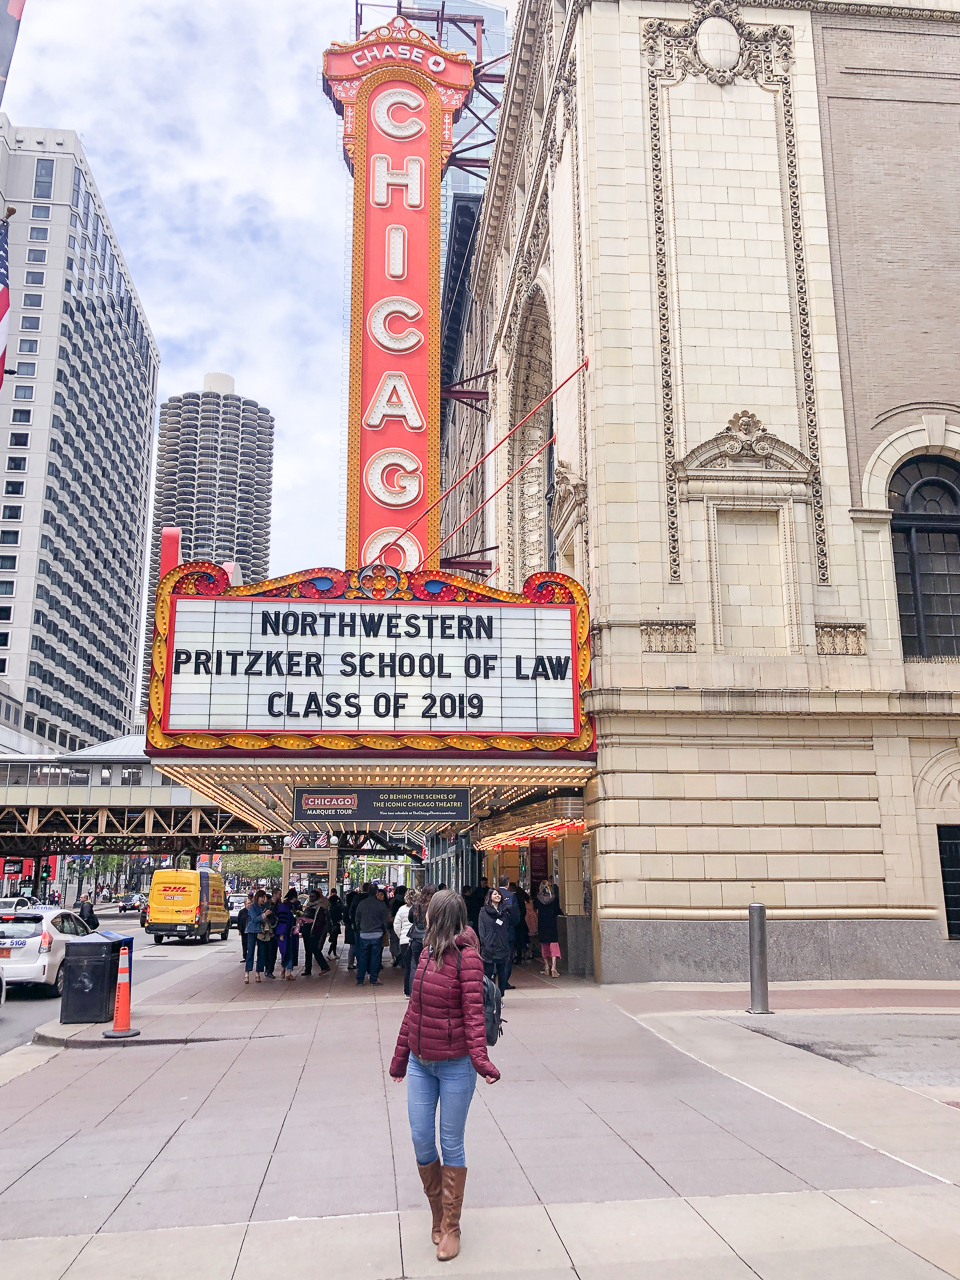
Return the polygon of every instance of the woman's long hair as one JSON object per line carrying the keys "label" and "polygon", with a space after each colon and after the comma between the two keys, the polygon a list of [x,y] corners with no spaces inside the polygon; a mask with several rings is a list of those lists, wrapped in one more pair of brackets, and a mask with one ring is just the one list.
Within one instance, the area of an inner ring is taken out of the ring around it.
{"label": "woman's long hair", "polygon": [[439,890],[431,897],[427,911],[427,923],[424,946],[431,950],[436,968],[441,969],[448,951],[454,949],[457,936],[467,927],[468,921],[466,905],[461,895],[451,890]]}
{"label": "woman's long hair", "polygon": [[427,910],[431,900],[437,891],[434,886],[426,885],[416,895],[416,900],[411,910],[411,915],[417,927],[425,929]]}

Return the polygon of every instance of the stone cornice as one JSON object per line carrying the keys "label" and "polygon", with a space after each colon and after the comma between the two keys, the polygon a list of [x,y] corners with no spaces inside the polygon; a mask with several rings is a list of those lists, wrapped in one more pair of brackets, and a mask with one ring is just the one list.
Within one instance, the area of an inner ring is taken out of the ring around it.
{"label": "stone cornice", "polygon": [[953,718],[959,723],[948,732],[954,737],[960,729],[960,691],[887,691],[780,689],[707,688],[695,689],[599,687],[585,693],[585,708],[591,716],[644,716],[655,715],[688,716],[735,715],[820,717],[827,716],[882,718],[893,716]]}
{"label": "stone cornice", "polygon": [[876,3],[852,3],[848,0],[739,0],[741,7],[802,11],[814,14],[823,14],[904,19],[923,21],[960,22],[960,5],[956,10],[946,9],[913,8],[909,5]]}

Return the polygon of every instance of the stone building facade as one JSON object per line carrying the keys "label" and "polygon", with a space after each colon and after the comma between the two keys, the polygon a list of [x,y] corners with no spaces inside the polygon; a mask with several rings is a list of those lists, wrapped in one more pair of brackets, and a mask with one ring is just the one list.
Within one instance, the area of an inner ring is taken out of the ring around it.
{"label": "stone building facade", "polygon": [[[747,904],[767,903],[774,978],[960,976],[960,409],[960,134],[960,4],[939,9],[826,0],[771,3],[525,0],[519,8],[499,134],[472,259],[472,303],[462,349],[463,377],[490,369],[488,415],[457,405],[443,440],[446,485],[588,357],[590,362],[486,464],[481,486],[488,495],[533,457],[452,552],[493,545],[497,585],[515,590],[529,573],[556,567],[588,587],[593,619],[592,707],[598,734],[598,772],[585,791],[586,858],[577,832],[565,853],[568,911],[590,915],[595,973],[605,981],[744,977]],[[581,909],[575,881],[584,870],[588,889]]]}

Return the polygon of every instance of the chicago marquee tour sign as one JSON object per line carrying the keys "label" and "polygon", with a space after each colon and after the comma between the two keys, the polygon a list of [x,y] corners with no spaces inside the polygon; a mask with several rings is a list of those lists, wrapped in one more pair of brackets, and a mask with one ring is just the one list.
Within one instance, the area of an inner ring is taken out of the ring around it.
{"label": "chicago marquee tour sign", "polygon": [[442,789],[352,788],[334,790],[311,787],[294,787],[293,820],[299,822],[319,822],[333,820],[380,821],[469,820],[471,815],[469,788]]}

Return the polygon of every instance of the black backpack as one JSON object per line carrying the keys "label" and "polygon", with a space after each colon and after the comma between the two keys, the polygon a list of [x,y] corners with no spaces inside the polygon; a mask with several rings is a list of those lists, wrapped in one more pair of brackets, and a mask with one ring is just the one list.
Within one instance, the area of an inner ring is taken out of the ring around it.
{"label": "black backpack", "polygon": [[502,994],[499,988],[490,978],[484,975],[484,1009],[486,1028],[486,1039],[488,1046],[493,1046],[503,1034],[502,1001]]}
{"label": "black backpack", "polygon": [[407,937],[408,942],[416,941],[423,943],[425,936],[425,925],[417,923],[411,920],[411,922]]}
{"label": "black backpack", "polygon": [[[502,999],[502,994],[499,988],[490,978],[485,975],[483,981],[483,1000],[485,1021],[486,1039],[487,1046],[494,1046],[503,1034]],[[457,948],[457,972],[459,981],[461,966],[461,950]]]}

